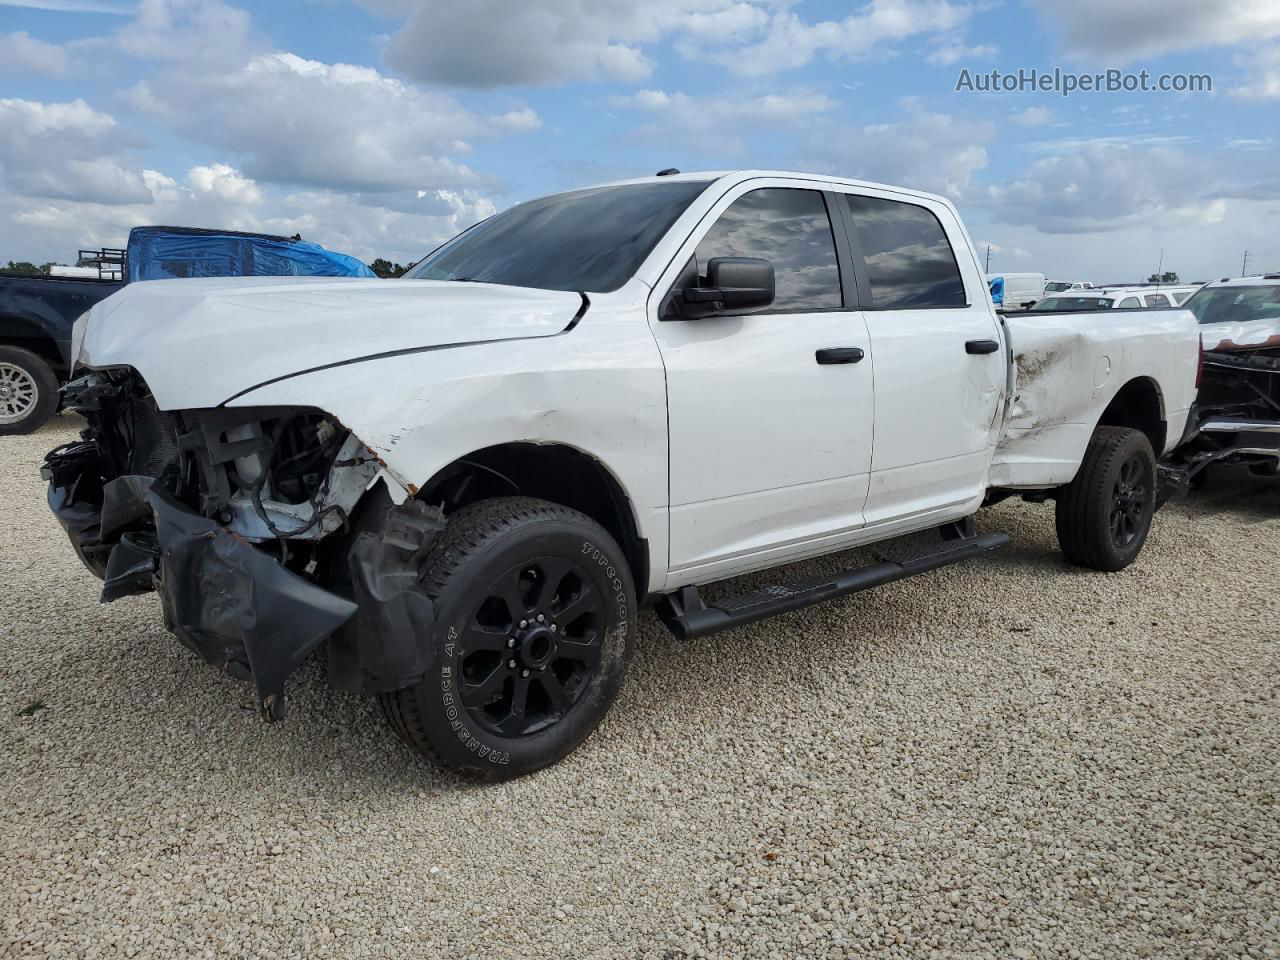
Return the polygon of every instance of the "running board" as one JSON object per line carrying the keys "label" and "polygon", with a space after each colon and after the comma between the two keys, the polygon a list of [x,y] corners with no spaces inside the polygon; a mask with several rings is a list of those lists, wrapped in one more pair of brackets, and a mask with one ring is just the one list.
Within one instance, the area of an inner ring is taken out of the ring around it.
{"label": "running board", "polygon": [[871,566],[851,569],[838,574],[807,577],[788,584],[775,585],[707,605],[700,597],[697,586],[687,586],[662,598],[655,611],[677,639],[690,640],[829,600],[835,599],[976,557],[1004,546],[1010,540],[1006,533],[989,533],[952,539],[900,555]]}

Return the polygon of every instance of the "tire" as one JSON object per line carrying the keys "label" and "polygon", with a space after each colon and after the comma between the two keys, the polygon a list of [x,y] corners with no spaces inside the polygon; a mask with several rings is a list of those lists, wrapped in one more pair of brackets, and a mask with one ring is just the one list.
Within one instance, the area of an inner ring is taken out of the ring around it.
{"label": "tire", "polygon": [[1132,563],[1141,550],[1149,531],[1155,508],[1156,465],[1150,442],[1144,434],[1134,428],[1098,427],[1091,438],[1082,464],[1074,480],[1061,491],[1056,501],[1056,526],[1059,543],[1067,559],[1075,565],[1108,572],[1118,571]]}
{"label": "tire", "polygon": [[393,730],[419,753],[457,771],[491,780],[511,779],[553,764],[578,747],[600,723],[619,691],[633,650],[636,610],[635,590],[625,557],[608,532],[576,510],[533,498],[509,497],[483,501],[457,510],[426,556],[421,584],[435,606],[434,649],[426,679],[414,687],[380,695],[382,709]]}
{"label": "tire", "polygon": [[0,344],[0,435],[19,435],[33,432],[46,422],[56,411],[59,403],[59,381],[48,363],[34,352],[18,347]]}

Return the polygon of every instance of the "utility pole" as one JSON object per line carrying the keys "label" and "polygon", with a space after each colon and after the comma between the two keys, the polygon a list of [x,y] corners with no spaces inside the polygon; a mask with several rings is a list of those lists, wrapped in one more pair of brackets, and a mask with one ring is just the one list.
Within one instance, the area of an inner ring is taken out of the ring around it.
{"label": "utility pole", "polygon": [[987,243],[985,268],[984,272],[990,272],[991,243]]}
{"label": "utility pole", "polygon": [[1243,256],[1241,272],[1241,277],[1247,276],[1247,266],[1249,258],[1249,251],[1246,249]]}

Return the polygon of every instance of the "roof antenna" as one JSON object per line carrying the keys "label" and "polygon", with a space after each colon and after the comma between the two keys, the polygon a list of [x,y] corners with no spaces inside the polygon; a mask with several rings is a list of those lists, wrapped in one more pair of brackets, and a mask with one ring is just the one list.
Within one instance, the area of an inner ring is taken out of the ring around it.
{"label": "roof antenna", "polygon": [[661,177],[680,174],[680,170],[676,168],[665,168],[657,172],[656,176]]}

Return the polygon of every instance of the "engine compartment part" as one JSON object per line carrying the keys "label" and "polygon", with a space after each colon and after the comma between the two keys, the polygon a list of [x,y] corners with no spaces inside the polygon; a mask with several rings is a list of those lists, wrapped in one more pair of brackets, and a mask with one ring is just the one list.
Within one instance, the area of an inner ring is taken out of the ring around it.
{"label": "engine compartment part", "polygon": [[[49,504],[86,566],[103,581],[102,602],[154,591],[160,594],[167,628],[188,648],[219,669],[255,683],[259,708],[268,721],[284,718],[284,682],[310,652],[360,611],[358,625],[334,644],[331,671],[343,688],[379,693],[418,681],[424,673],[422,637],[429,635],[433,614],[428,597],[414,591],[418,559],[444,524],[441,513],[412,498],[394,505],[394,489],[378,480],[382,466],[361,441],[328,414],[304,408],[248,408],[161,412],[141,379],[129,370],[92,373],[73,384],[71,400],[90,423],[80,440],[49,452],[41,472],[49,483]],[[377,528],[352,529],[351,513],[375,484],[381,510],[361,514],[378,517]]]}

